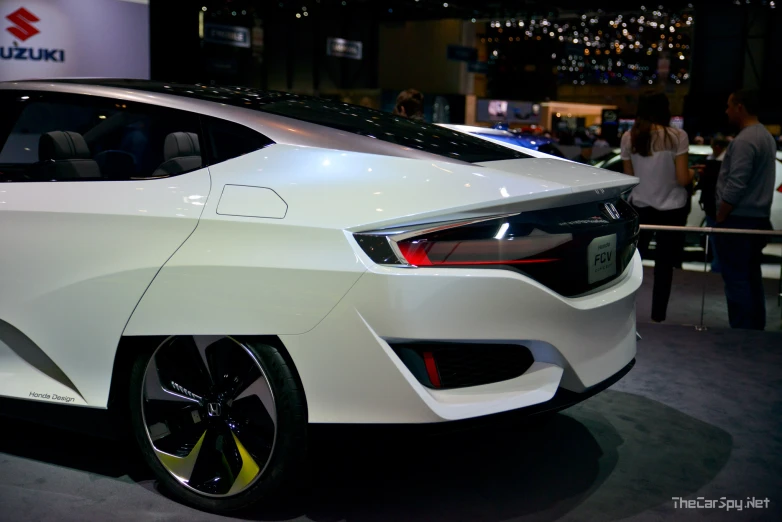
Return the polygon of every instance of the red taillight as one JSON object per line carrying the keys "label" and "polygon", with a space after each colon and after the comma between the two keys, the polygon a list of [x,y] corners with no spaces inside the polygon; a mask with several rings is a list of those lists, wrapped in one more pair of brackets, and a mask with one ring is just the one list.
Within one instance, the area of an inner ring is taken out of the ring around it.
{"label": "red taillight", "polygon": [[522,237],[511,239],[467,239],[459,241],[417,238],[401,241],[397,243],[400,252],[408,263],[415,266],[515,265],[549,263],[560,260],[550,256],[540,255],[571,240],[572,236],[568,234],[562,235],[545,235]]}
{"label": "red taillight", "polygon": [[782,193],[782,183],[777,189],[778,192]]}

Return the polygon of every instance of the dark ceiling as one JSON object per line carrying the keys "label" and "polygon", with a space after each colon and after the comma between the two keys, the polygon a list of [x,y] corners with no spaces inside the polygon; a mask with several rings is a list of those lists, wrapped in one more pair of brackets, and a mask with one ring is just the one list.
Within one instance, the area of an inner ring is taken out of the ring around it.
{"label": "dark ceiling", "polygon": [[[341,10],[358,10],[372,13],[383,18],[402,20],[422,19],[454,18],[484,20],[502,19],[515,17],[552,16],[583,13],[637,11],[641,6],[668,11],[678,11],[700,5],[713,5],[717,3],[731,3],[736,0],[604,0],[591,2],[582,0],[459,0],[452,1],[438,0],[283,0],[276,3],[269,1],[264,7],[274,6],[286,10],[301,11],[305,6],[310,13],[328,11],[332,14]],[[753,0],[759,3],[764,0]]]}

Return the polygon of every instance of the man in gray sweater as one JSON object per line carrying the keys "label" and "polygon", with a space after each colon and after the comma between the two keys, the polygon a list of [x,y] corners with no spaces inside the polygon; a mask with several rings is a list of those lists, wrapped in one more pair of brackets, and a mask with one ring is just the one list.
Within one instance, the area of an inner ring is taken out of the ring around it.
{"label": "man in gray sweater", "polygon": [[[758,120],[759,100],[757,92],[741,90],[730,96],[726,113],[731,123],[737,124],[742,129],[728,147],[720,171],[716,189],[717,207],[717,226],[723,228],[757,230],[771,230],[770,213],[774,189],[776,145],[772,136]],[[716,238],[716,249],[721,263],[731,327],[764,330],[766,317],[765,300],[761,269],[762,251],[768,243],[768,237],[763,235],[718,234]]]}

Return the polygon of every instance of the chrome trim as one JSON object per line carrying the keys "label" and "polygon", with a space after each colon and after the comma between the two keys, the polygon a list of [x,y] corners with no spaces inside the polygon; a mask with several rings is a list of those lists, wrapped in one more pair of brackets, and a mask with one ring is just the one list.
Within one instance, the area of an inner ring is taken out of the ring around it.
{"label": "chrome trim", "polygon": [[397,242],[393,240],[391,236],[386,236],[387,243],[393,252],[396,256],[400,264],[398,265],[385,264],[384,266],[399,266],[409,268],[418,268],[415,266],[410,264],[406,259],[399,248]]}
{"label": "chrome trim", "polygon": [[386,236],[395,243],[400,241],[431,233],[492,220],[512,217],[521,214],[521,212],[499,214],[470,219],[464,219],[453,221],[442,222],[433,226],[432,224],[419,225],[411,227],[397,227],[385,229],[380,229],[372,231],[356,233],[356,235],[365,235]]}
{"label": "chrome trim", "polygon": [[514,213],[500,214],[465,220],[460,220],[445,222],[432,226],[432,224],[419,225],[411,227],[397,227],[364,232],[355,233],[354,236],[382,236],[386,237],[389,246],[397,258],[399,264],[389,263],[377,263],[381,266],[386,266],[400,268],[419,268],[409,263],[404,256],[398,246],[398,242],[435,232],[488,221],[516,216],[521,212]]}

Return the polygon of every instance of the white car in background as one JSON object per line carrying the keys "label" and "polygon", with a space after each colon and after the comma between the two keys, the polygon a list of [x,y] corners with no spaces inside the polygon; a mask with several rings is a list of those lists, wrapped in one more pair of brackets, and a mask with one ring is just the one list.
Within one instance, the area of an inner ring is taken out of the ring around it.
{"label": "white car in background", "polygon": [[635,295],[642,282],[642,264],[636,249],[638,216],[620,196],[638,182],[634,178],[479,139],[454,131],[343,103],[259,90],[125,80],[51,80],[0,84],[0,396],[57,405],[64,409],[110,409],[128,418],[136,441],[159,482],[179,500],[206,510],[226,512],[275,496],[298,477],[307,452],[307,423],[434,423],[473,418],[518,409],[531,413],[564,408],[606,388],[632,368],[636,351]]}

